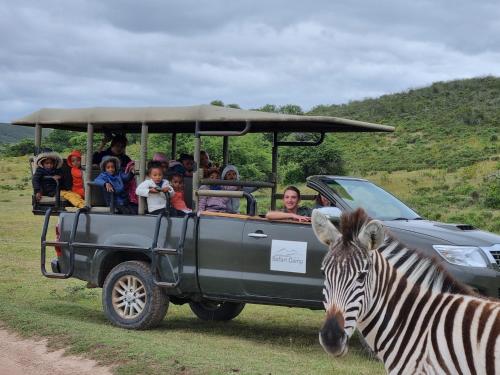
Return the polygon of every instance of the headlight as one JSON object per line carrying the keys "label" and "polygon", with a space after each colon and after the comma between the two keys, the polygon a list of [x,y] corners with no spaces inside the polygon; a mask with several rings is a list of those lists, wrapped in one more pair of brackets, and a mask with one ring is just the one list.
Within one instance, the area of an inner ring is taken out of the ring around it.
{"label": "headlight", "polygon": [[478,267],[488,267],[489,264],[484,254],[481,249],[477,247],[465,246],[439,245],[433,245],[433,247],[444,259],[450,263],[457,265],[463,266]]}

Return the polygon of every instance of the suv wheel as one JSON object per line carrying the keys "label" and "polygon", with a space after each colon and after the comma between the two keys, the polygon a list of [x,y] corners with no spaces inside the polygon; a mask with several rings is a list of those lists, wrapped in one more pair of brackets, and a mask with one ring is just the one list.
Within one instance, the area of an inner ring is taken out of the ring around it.
{"label": "suv wheel", "polygon": [[201,302],[190,302],[189,304],[191,309],[196,316],[200,319],[208,321],[228,321],[233,319],[239,315],[243,309],[245,305],[244,303],[225,302],[209,301],[206,300]]}
{"label": "suv wheel", "polygon": [[102,300],[104,312],[108,319],[114,324],[123,328],[132,329],[146,329],[151,328],[159,324],[164,317],[167,311],[169,302],[168,298],[160,287],[154,285],[149,263],[138,261],[128,261],[118,265],[112,269],[105,279],[103,287]]}

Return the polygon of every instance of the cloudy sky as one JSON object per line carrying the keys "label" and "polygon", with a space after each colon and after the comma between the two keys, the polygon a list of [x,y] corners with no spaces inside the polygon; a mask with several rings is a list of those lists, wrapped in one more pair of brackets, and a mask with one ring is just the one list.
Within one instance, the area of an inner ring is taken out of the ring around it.
{"label": "cloudy sky", "polygon": [[306,110],[318,104],[336,104],[424,86],[436,81],[500,74],[500,6],[497,0],[466,1],[416,0],[411,1],[323,0],[312,1],[270,0],[262,1],[212,0],[208,1],[132,0],[17,0],[3,2],[0,11],[0,122],[6,122],[43,107],[186,105],[208,103],[215,99],[239,104],[244,108],[256,108],[268,104],[298,104]]}

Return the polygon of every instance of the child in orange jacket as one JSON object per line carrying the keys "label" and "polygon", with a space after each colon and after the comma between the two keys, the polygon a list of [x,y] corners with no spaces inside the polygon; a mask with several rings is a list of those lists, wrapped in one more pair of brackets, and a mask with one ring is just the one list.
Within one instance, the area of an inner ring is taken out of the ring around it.
{"label": "child in orange jacket", "polygon": [[61,191],[61,196],[70,202],[74,207],[81,208],[85,206],[84,197],[84,190],[83,175],[81,167],[81,154],[79,150],[74,150],[68,155],[66,163],[70,169],[71,179],[66,178],[66,183],[65,190]]}

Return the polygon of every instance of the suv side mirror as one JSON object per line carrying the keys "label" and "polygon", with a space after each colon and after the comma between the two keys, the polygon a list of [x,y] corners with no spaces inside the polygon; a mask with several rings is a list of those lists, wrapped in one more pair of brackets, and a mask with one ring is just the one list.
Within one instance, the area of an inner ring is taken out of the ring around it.
{"label": "suv side mirror", "polygon": [[317,210],[328,217],[329,220],[333,222],[339,222],[342,211],[337,207],[321,207],[321,208],[314,209]]}

